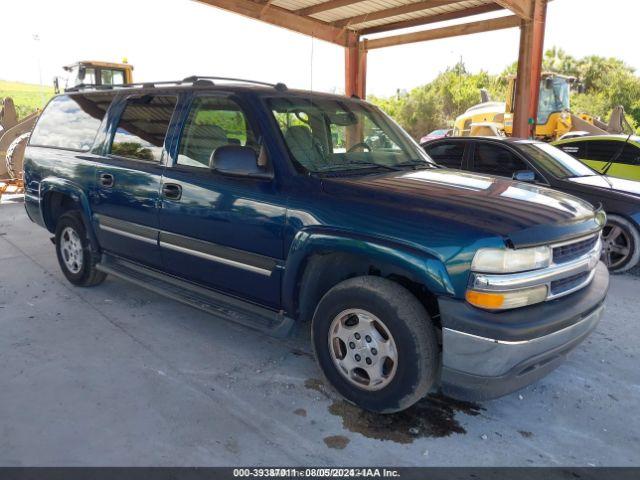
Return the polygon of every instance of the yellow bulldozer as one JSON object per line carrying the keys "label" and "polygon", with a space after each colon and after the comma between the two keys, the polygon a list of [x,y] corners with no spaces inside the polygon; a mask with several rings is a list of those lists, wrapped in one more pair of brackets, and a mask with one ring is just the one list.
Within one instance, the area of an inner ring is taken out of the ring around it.
{"label": "yellow bulldozer", "polygon": [[[31,132],[35,124],[40,112],[36,111],[21,119],[18,118],[13,98],[5,98],[4,100],[0,99],[0,197],[5,193],[19,193],[22,189],[22,171],[24,150]],[[133,66],[127,63],[114,63],[98,61],[81,61],[63,67],[65,75],[54,78],[54,88],[56,93],[67,89],[85,85],[100,86],[127,84],[133,83]]]}
{"label": "yellow bulldozer", "polygon": [[[613,110],[608,124],[586,113],[575,114],[571,113],[570,96],[572,88],[576,83],[576,78],[545,71],[541,76],[539,91],[538,113],[535,128],[535,138],[546,141],[554,141],[570,132],[584,132],[592,134],[614,134],[623,133],[624,111],[620,106]],[[471,107],[463,114],[457,117],[454,124],[453,136],[511,136],[513,131],[514,106],[516,90],[516,76],[510,76],[508,80],[507,98],[505,102],[492,101],[485,89],[481,93],[481,103]]]}

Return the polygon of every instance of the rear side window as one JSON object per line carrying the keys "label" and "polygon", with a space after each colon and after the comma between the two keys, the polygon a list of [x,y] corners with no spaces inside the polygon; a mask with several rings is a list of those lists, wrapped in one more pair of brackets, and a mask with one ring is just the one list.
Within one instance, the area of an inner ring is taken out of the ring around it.
{"label": "rear side window", "polygon": [[194,100],[182,133],[177,161],[179,165],[208,168],[211,156],[217,148],[228,145],[235,145],[251,147],[258,153],[260,149],[254,132],[251,128],[246,116],[238,104],[228,98],[218,97],[199,97]]}
{"label": "rear side window", "polygon": [[111,102],[111,96],[96,94],[84,94],[82,95],[63,95],[54,98],[43,112],[36,125],[30,139],[30,145],[62,148],[80,151],[88,151],[92,146],[106,111]]}
{"label": "rear side window", "polygon": [[429,155],[437,164],[450,168],[459,169],[463,169],[463,161],[465,146],[465,142],[457,142],[453,143],[440,143],[434,146],[428,146],[424,148]]}
{"label": "rear side window", "polygon": [[127,158],[152,162],[160,162],[165,138],[176,103],[176,97],[170,96],[147,96],[128,99],[124,110],[120,118],[112,143],[110,153],[117,156]]}
{"label": "rear side window", "polygon": [[477,145],[474,163],[474,171],[482,173],[511,178],[516,171],[527,170],[529,169],[526,163],[509,150],[498,145],[484,144],[481,143]]}

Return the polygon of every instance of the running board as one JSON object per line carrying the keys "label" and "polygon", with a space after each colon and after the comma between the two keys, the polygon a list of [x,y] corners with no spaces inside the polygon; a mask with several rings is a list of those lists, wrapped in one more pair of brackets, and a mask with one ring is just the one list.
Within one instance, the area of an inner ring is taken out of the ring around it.
{"label": "running board", "polygon": [[279,338],[287,336],[293,327],[294,320],[279,313],[217,292],[120,258],[115,256],[103,253],[101,261],[95,267],[100,271],[123,279],[159,294],[173,299],[205,311],[215,316]]}

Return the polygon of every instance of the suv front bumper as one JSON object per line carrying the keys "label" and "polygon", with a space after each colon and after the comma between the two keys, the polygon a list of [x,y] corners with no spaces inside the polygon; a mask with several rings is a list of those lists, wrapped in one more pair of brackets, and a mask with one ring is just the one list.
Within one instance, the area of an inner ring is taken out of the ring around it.
{"label": "suv front bumper", "polygon": [[499,397],[515,391],[543,377],[559,365],[570,351],[585,339],[594,330],[604,311],[604,302],[609,284],[609,275],[605,265],[599,262],[592,281],[587,287],[568,296],[536,305],[510,311],[490,312],[478,309],[463,301],[449,298],[439,298],[442,327],[443,356],[442,361],[442,389],[445,394],[467,400],[481,400]]}

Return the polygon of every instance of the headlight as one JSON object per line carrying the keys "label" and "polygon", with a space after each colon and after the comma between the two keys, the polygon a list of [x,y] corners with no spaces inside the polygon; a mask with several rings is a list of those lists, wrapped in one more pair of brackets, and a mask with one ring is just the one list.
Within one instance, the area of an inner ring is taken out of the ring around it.
{"label": "headlight", "polygon": [[552,253],[551,247],[545,246],[522,249],[497,249],[491,248],[481,249],[477,251],[472,262],[472,269],[474,272],[487,273],[514,273],[548,267],[551,263]]}
{"label": "headlight", "polygon": [[490,310],[504,310],[522,307],[542,302],[546,299],[548,293],[546,284],[534,287],[509,291],[499,292],[488,292],[473,290],[466,291],[466,300],[472,305],[479,308]]}

